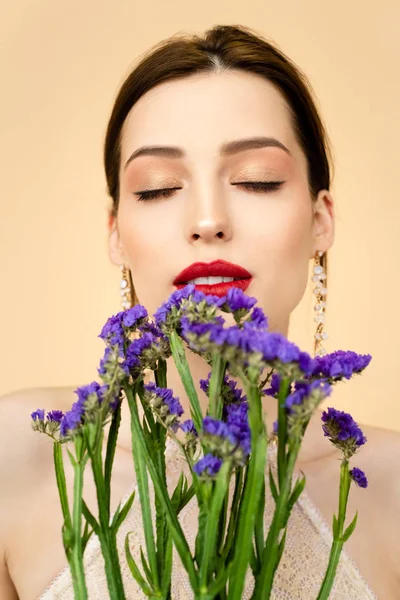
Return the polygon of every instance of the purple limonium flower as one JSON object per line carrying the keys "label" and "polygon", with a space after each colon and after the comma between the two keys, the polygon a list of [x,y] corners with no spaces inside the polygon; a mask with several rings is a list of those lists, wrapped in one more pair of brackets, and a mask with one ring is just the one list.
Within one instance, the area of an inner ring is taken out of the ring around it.
{"label": "purple limonium flower", "polygon": [[154,314],[155,323],[165,334],[175,329],[179,325],[179,321],[181,317],[180,310],[184,300],[192,296],[195,289],[195,284],[189,284],[181,289],[177,290],[170,295],[167,301],[162,303],[162,305],[158,308]]}
{"label": "purple limonium flower", "polygon": [[45,410],[43,409],[37,409],[37,410],[31,413],[31,417],[32,421],[31,423],[33,431],[37,431],[45,433],[46,431],[46,425],[44,420],[45,418]]}
{"label": "purple limonium flower", "polygon": [[259,329],[268,330],[268,320],[262,309],[259,307],[254,307],[254,308],[250,315],[248,319],[243,323],[244,327],[251,327]]}
{"label": "purple limonium flower", "polygon": [[155,383],[151,382],[151,383],[144,385],[145,393],[145,400],[152,409],[155,416],[165,427],[170,428],[174,431],[176,431],[179,425],[179,418],[183,413],[184,411],[178,398],[173,396],[173,392],[171,389],[158,387]]}
{"label": "purple limonium flower", "polygon": [[125,311],[121,311],[109,318],[103,327],[98,337],[102,339],[107,343],[112,345],[117,344],[123,344],[125,336],[125,329],[132,331],[136,330],[139,326],[143,324],[147,318],[148,314],[146,308],[139,304]]}
{"label": "purple limonium flower", "polygon": [[273,373],[270,380],[270,387],[263,390],[262,393],[264,395],[270,395],[268,396],[278,397],[279,391],[280,391],[281,379],[281,375],[278,373]]}
{"label": "purple limonium flower", "polygon": [[47,412],[47,417],[49,421],[60,423],[64,415],[63,411],[59,410],[54,410]]}
{"label": "purple limonium flower", "polygon": [[138,304],[122,312],[122,323],[124,326],[132,331],[138,328],[143,326],[147,319],[148,313],[145,307],[139,304]]}
{"label": "purple limonium flower", "polygon": [[342,450],[346,460],[356,453],[360,446],[364,444],[367,440],[362,431],[349,413],[330,407],[322,415],[323,427],[324,435],[328,437],[331,442],[337,447]]}
{"label": "purple limonium flower", "polygon": [[301,406],[305,407],[306,401],[313,397],[312,407],[306,407],[312,409],[312,412],[319,403],[331,393],[332,389],[330,385],[324,379],[311,381],[311,383],[306,381],[295,381],[293,390],[287,397],[285,401],[285,406],[288,413],[292,414],[295,410],[295,406]]}
{"label": "purple limonium flower", "polygon": [[37,409],[37,410],[31,413],[31,417],[34,421],[39,420],[43,421],[45,417],[45,410],[43,409]]}
{"label": "purple limonium flower", "polygon": [[224,415],[225,421],[230,431],[236,438],[243,453],[243,458],[246,458],[250,454],[251,448],[251,431],[248,419],[248,401],[242,401],[241,403],[226,405],[224,408]]}
{"label": "purple limonium flower", "polygon": [[195,464],[193,468],[197,475],[204,479],[210,479],[215,478],[219,471],[221,467],[223,461],[219,458],[211,453],[207,454]]}
{"label": "purple limonium flower", "polygon": [[65,413],[60,422],[60,435],[63,437],[76,435],[80,430],[80,426],[87,422],[93,422],[95,419],[108,391],[108,385],[101,386],[98,382],[94,381],[92,383],[79,387],[74,391],[78,396],[78,400],[73,404],[71,409]]}
{"label": "purple limonium flower", "polygon": [[324,399],[331,394],[332,388],[325,379],[311,381],[297,380],[291,383],[291,391],[285,399],[285,406],[287,415],[288,433],[293,436],[299,439],[302,437],[309,422],[315,410]]}
{"label": "purple limonium flower", "polygon": [[360,487],[365,489],[368,485],[368,481],[366,476],[364,472],[360,469],[356,467],[355,467],[349,471],[350,476],[355,483]]}
{"label": "purple limonium flower", "polygon": [[369,364],[372,358],[370,354],[364,355],[358,354],[352,351],[347,351],[339,350],[332,353],[315,357],[314,362],[314,366],[312,372],[313,376],[330,378],[334,382],[344,379],[349,379],[355,374],[360,374]]}
{"label": "purple limonium flower", "polygon": [[194,450],[197,446],[198,442],[198,433],[191,418],[189,419],[179,425],[179,428],[186,434],[185,439],[184,446],[188,449]]}
{"label": "purple limonium flower", "polygon": [[[243,394],[243,390],[237,387],[237,382],[232,379],[227,375],[225,375],[221,388],[221,394],[224,405],[243,402],[247,400],[247,396]],[[209,388],[212,372],[209,372],[207,379],[200,379],[200,387],[204,393],[205,392],[208,397],[209,393]]]}
{"label": "purple limonium flower", "polygon": [[[212,322],[216,320],[216,311],[223,302],[225,298],[204,294],[195,288],[195,284],[188,284],[183,288],[172,293],[167,301],[163,303],[154,315],[155,321],[157,325],[165,335],[175,330],[180,334],[181,326],[181,318],[186,317],[189,321],[198,320],[204,322]],[[224,322],[221,316],[218,320]]]}
{"label": "purple limonium flower", "polygon": [[194,435],[192,436],[198,437],[198,433],[195,427],[192,419],[187,419],[189,420],[186,420],[179,426],[181,430],[185,432],[183,433]]}
{"label": "purple limonium flower", "polygon": [[[230,420],[228,416],[227,422],[222,421],[208,416],[203,419],[203,430],[201,437],[206,443],[209,450],[222,458],[229,457],[239,465],[244,465],[250,450],[250,434],[247,430],[244,422],[240,420],[239,415],[232,415]],[[233,408],[233,404],[232,406],[228,408]]]}
{"label": "purple limonium flower", "polygon": [[163,348],[159,343],[159,339],[149,332],[145,332],[138,338],[133,340],[126,349],[126,358],[123,364],[124,370],[128,370],[132,376],[137,377],[141,374],[144,369],[155,369],[157,362],[160,358],[166,358],[163,352]]}
{"label": "purple limonium flower", "polygon": [[223,303],[221,303],[220,307],[223,312],[232,313],[237,324],[240,324],[241,320],[245,317],[257,302],[257,299],[246,295],[241,289],[232,286],[228,291]]}

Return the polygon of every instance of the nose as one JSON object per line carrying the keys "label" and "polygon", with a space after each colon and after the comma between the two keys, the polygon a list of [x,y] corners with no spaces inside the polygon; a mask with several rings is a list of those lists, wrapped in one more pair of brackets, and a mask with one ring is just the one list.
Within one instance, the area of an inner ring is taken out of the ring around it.
{"label": "nose", "polygon": [[189,207],[187,218],[187,235],[189,243],[198,242],[201,240],[205,243],[212,243],[217,241],[226,242],[232,238],[232,226],[228,208],[222,193],[217,191],[212,192],[208,189],[198,193],[191,198],[188,203]]}

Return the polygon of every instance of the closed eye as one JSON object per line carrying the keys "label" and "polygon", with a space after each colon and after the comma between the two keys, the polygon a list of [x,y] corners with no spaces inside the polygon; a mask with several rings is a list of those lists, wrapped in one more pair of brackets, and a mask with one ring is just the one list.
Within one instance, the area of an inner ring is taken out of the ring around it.
{"label": "closed eye", "polygon": [[[277,181],[273,182],[236,182],[231,184],[235,186],[240,186],[253,191],[262,192],[269,192],[278,190],[284,182],[282,181]],[[172,188],[168,188],[155,190],[145,190],[137,192],[134,195],[138,196],[138,201],[149,201],[161,197],[167,197],[171,196],[173,192],[183,188],[176,187]]]}

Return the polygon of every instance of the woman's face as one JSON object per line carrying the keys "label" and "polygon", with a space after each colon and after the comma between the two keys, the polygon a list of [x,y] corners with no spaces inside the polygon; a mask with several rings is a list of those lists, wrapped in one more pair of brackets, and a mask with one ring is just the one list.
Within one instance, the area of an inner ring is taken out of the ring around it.
{"label": "woman's face", "polygon": [[[125,264],[131,271],[137,297],[151,314],[177,288],[172,282],[183,269],[196,262],[210,262],[220,259],[242,266],[253,276],[245,294],[256,298],[268,317],[270,329],[286,334],[290,315],[303,296],[308,281],[308,264],[318,250],[326,251],[333,243],[333,202],[329,192],[321,190],[316,205],[312,202],[308,188],[306,159],[295,139],[286,103],[274,86],[262,77],[240,71],[230,71],[223,73],[201,74],[161,84],[141,97],[131,110],[124,124],[121,143],[120,202],[116,221],[110,223],[110,258],[116,265]],[[274,138],[267,145],[220,153],[226,143],[255,137]],[[172,146],[180,149],[173,154],[162,152],[130,158],[142,146]],[[141,191],[175,188],[166,195],[144,201],[139,199]],[[243,182],[281,182],[277,189],[256,189],[244,186]]]}

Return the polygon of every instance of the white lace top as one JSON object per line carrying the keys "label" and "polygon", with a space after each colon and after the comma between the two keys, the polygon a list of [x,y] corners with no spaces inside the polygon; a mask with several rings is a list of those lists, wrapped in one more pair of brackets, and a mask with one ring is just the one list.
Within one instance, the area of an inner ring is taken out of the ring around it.
{"label": "white lace top", "polygon": [[[319,510],[311,501],[305,489],[292,510],[289,521],[285,547],[281,561],[277,570],[271,595],[272,600],[315,600],[325,573],[328,561],[332,539],[332,532]],[[129,535],[131,552],[140,568],[140,546],[146,551],[138,492],[128,515],[118,532],[118,546],[126,599],[137,600],[146,598],[141,589],[133,578],[126,561],[124,547],[126,533],[133,532]],[[371,600],[377,597],[343,548],[341,555],[334,585],[330,595],[330,600]],[[109,597],[104,569],[103,559],[98,538],[93,534],[88,543],[84,555],[86,581],[90,600],[105,600]],[[68,565],[50,584],[38,600],[74,600],[71,576]],[[193,600],[193,595],[186,572],[174,547],[172,579],[172,600]],[[173,489],[182,470],[187,473],[187,464],[175,442],[167,438],[166,460],[168,485]],[[197,522],[197,502],[194,496],[180,514],[179,518],[190,547],[194,551],[195,538],[194,533]],[[267,531],[272,519],[274,503],[268,486],[266,490],[265,527]],[[253,588],[253,577],[249,568],[242,599],[250,599]],[[276,449],[269,445],[269,462],[276,473]],[[124,499],[125,503],[135,486],[134,484]],[[149,478],[150,491],[154,498],[151,478]]]}

